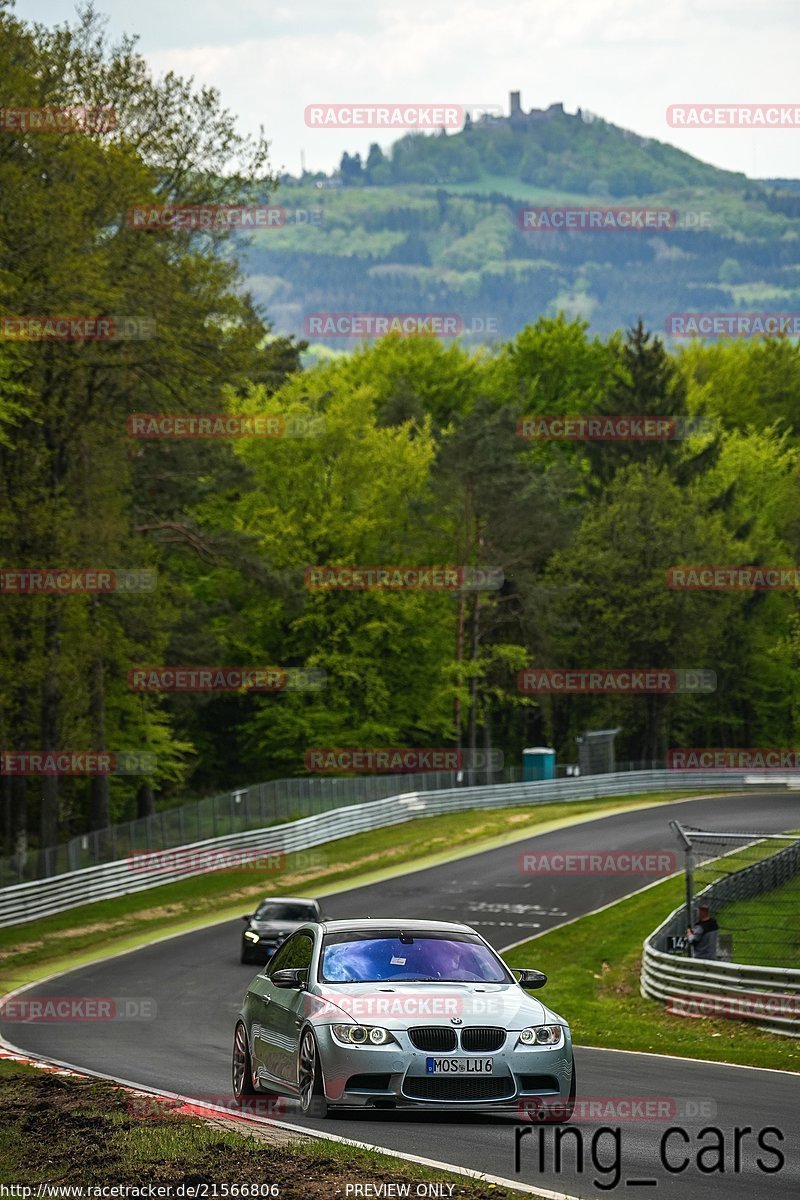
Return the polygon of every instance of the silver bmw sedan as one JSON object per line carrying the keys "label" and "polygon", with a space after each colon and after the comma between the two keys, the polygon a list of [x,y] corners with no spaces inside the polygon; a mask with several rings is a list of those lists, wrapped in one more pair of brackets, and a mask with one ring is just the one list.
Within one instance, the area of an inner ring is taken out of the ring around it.
{"label": "silver bmw sedan", "polygon": [[310,922],[300,927],[285,941],[247,990],[235,1027],[232,1074],[236,1100],[264,1093],[294,1098],[302,1115],[325,1117],[334,1108],[439,1108],[514,1110],[545,1122],[569,1120],[575,1103],[575,1068],[568,1022],[527,993],[546,984],[546,976],[530,968],[513,973],[479,933],[464,924],[414,920],[364,919]]}

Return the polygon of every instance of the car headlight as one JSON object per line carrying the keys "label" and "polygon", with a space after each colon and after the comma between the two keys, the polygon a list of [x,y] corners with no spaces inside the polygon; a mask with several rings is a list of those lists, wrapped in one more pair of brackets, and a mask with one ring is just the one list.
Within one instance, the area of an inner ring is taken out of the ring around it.
{"label": "car headlight", "polygon": [[334,1024],[332,1028],[335,1038],[342,1043],[349,1046],[366,1045],[376,1046],[396,1042],[389,1030],[379,1027],[371,1027],[349,1024]]}
{"label": "car headlight", "polygon": [[257,942],[261,939],[258,934],[251,930],[246,930],[244,933],[244,937],[252,942]]}
{"label": "car headlight", "polygon": [[562,1036],[562,1027],[558,1025],[545,1025],[543,1026],[529,1027],[522,1030],[519,1036],[519,1042],[525,1046],[537,1045],[542,1046],[553,1046],[560,1043]]}

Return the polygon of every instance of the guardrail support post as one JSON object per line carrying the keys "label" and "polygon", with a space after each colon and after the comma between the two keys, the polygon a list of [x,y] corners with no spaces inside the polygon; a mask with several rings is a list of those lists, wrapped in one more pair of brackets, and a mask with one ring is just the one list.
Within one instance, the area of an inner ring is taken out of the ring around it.
{"label": "guardrail support post", "polygon": [[[670,820],[670,825],[682,844],[685,854],[685,862],[684,869],[685,875],[686,929],[693,927],[693,862],[692,843],[678,820]],[[689,956],[693,957],[691,943],[689,949]]]}

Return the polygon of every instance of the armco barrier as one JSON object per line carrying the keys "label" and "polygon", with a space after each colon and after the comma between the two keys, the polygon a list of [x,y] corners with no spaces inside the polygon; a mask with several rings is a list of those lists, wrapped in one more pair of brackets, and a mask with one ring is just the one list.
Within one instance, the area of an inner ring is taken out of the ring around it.
{"label": "armco barrier", "polygon": [[[704,1009],[710,1015],[735,1015],[757,1022],[762,1029],[790,1036],[800,1036],[800,969],[762,966],[687,958],[655,948],[666,945],[668,936],[683,933],[686,925],[685,905],[681,905],[644,941],[639,990],[643,996],[702,1014]],[[704,890],[700,895],[717,913],[729,902],[765,893],[796,875],[800,869],[800,841],[780,852],[724,877]]]}
{"label": "armco barrier", "polygon": [[[357,833],[405,822],[411,819],[462,810],[585,800],[608,796],[691,789],[735,790],[764,780],[749,773],[653,770],[581,777],[574,779],[456,788],[396,795],[369,803],[343,807],[288,823],[193,843],[181,848],[184,855],[241,850],[262,854],[302,851]],[[125,859],[0,889],[0,927],[21,923],[98,900],[117,897],[206,872],[213,866],[200,864],[192,870],[170,864],[168,852],[162,865],[139,872]]]}
{"label": "armco barrier", "polygon": [[[277,779],[258,783],[155,812],[147,816],[78,835],[61,844],[0,858],[0,889],[117,861],[140,850],[166,850],[318,814],[349,805],[373,802],[402,792],[447,789],[464,783],[455,771],[427,771],[416,773],[361,775],[345,777],[323,775]],[[507,766],[502,772],[486,773],[483,769],[465,772],[469,786],[519,781],[521,769]],[[637,769],[660,767],[661,763],[642,763]]]}
{"label": "armco barrier", "polygon": [[[760,1027],[775,1033],[800,1037],[800,969],[769,967],[685,958],[655,950],[651,944],[658,931],[644,942],[640,984],[641,994],[648,998],[678,1005],[701,1012],[704,1004],[711,1016],[716,1002],[722,1014],[725,1009],[757,1022]],[[678,908],[669,920],[683,910]]]}

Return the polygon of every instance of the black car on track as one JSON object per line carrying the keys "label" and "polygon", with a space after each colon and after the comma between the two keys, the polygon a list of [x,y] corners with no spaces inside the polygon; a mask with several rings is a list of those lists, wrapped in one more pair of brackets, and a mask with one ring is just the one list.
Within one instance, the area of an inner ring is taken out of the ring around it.
{"label": "black car on track", "polygon": [[259,905],[254,913],[244,915],[242,919],[246,922],[241,941],[241,963],[265,963],[270,959],[279,945],[298,927],[310,921],[317,922],[323,918],[317,901],[304,898],[266,897]]}

